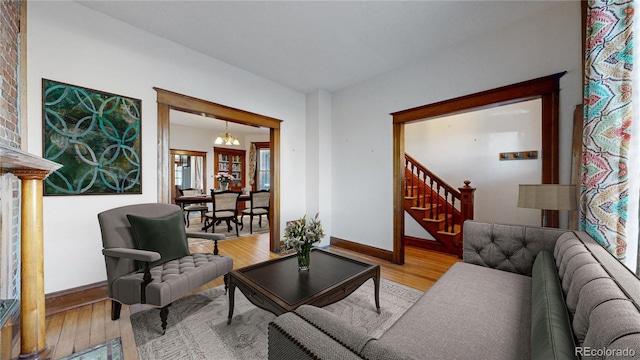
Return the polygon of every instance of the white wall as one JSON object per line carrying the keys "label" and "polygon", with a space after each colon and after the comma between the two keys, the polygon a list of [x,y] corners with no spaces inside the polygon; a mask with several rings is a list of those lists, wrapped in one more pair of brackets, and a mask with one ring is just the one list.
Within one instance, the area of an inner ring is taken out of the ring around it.
{"label": "white wall", "polygon": [[331,95],[323,90],[317,90],[307,95],[307,108],[306,153],[307,157],[306,166],[306,217],[313,217],[317,213],[327,236],[323,238],[319,246],[329,245],[330,241],[332,220],[331,215],[332,170],[331,161]]}
{"label": "white wall", "polygon": [[214,182],[212,178],[214,169],[213,166],[213,142],[217,136],[214,132],[201,129],[194,130],[193,128],[177,125],[170,125],[170,148],[173,149],[206,152],[206,164],[205,183],[203,188],[205,192],[214,186]]}
{"label": "white wall", "polygon": [[492,33],[481,35],[475,39],[440,52],[425,60],[368,80],[332,94],[332,153],[333,184],[332,199],[333,217],[332,236],[388,250],[393,249],[392,132],[392,118],[389,113],[566,71],[560,82],[560,183],[568,183],[570,176],[571,140],[574,107],[581,102],[581,57],[580,2],[566,2],[544,12]]}
{"label": "white wall", "polygon": [[462,187],[466,179],[471,180],[471,186],[476,187],[474,212],[476,220],[540,226],[541,222],[540,210],[517,208],[518,184],[541,184],[542,159],[536,159],[500,161],[499,154],[503,152],[536,151],[541,155],[542,135],[541,123],[542,111],[541,99],[524,102],[412,123],[405,126],[405,152],[410,155],[454,188]]}
{"label": "white wall", "polygon": [[299,169],[305,165],[305,95],[149,34],[91,10],[75,2],[63,1],[29,2],[28,7],[28,59],[27,63],[28,117],[28,152],[42,155],[41,79],[45,78],[141,99],[142,103],[142,195],[63,196],[44,198],[44,232],[45,292],[49,293],[106,280],[100,234],[96,216],[99,212],[122,205],[157,201],[157,111],[155,86],[161,88],[276,118],[283,120],[281,135],[281,219],[294,218],[305,211],[304,185],[305,173]]}

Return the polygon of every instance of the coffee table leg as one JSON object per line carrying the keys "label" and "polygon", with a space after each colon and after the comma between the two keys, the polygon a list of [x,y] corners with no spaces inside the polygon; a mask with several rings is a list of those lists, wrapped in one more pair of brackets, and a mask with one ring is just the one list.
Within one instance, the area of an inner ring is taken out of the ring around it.
{"label": "coffee table leg", "polygon": [[233,316],[234,308],[234,302],[235,298],[234,296],[236,285],[232,282],[230,282],[229,287],[229,309],[228,320],[227,324],[230,324]]}
{"label": "coffee table leg", "polygon": [[380,279],[379,275],[375,277],[374,276],[375,295],[375,300],[377,312],[379,314],[381,313],[380,300],[379,302],[380,284]]}

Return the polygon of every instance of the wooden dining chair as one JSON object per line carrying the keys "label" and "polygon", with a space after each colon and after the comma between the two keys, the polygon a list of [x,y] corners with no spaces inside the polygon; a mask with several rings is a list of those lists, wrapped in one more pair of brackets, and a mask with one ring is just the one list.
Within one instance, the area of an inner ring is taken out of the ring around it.
{"label": "wooden dining chair", "polygon": [[[204,203],[194,204],[186,205],[183,210],[185,211],[186,224],[189,228],[190,224],[189,216],[191,212],[200,212],[200,219],[201,223],[204,222],[206,212],[209,210],[208,206]],[[199,190],[191,189],[181,189],[180,192],[181,196],[191,197],[201,195],[201,193]]]}
{"label": "wooden dining chair", "polygon": [[242,214],[240,222],[242,230],[244,225],[243,220],[245,215],[250,215],[250,232],[252,235],[253,231],[252,228],[254,215],[255,216],[259,217],[259,226],[262,227],[262,216],[266,214],[267,221],[269,221],[270,197],[270,190],[261,190],[257,191],[250,191],[250,208],[242,210]]}
{"label": "wooden dining chair", "polygon": [[212,189],[211,194],[213,206],[213,211],[205,213],[205,224],[204,231],[210,227],[213,229],[216,223],[222,221],[226,222],[228,231],[231,232],[232,230],[231,222],[235,223],[236,231],[236,236],[239,236],[238,223],[238,200],[241,193],[229,190],[227,191],[217,192]]}

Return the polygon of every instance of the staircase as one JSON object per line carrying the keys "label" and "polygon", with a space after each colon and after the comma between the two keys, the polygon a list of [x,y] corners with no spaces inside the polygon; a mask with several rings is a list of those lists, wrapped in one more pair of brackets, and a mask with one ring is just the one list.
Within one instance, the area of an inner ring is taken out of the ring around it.
{"label": "staircase", "polygon": [[409,155],[405,153],[404,200],[404,210],[433,237],[435,241],[403,235],[404,244],[452,254],[462,257],[462,225],[465,220],[473,218],[474,188],[470,187],[470,181],[466,180],[464,187],[455,189],[431,172]]}

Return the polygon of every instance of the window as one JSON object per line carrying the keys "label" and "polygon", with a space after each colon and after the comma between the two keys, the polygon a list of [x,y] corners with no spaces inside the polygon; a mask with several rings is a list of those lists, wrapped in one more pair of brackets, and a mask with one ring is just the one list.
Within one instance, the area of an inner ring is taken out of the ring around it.
{"label": "window", "polygon": [[257,190],[270,190],[270,150],[267,146],[267,148],[257,148],[257,170],[256,174],[257,180]]}

